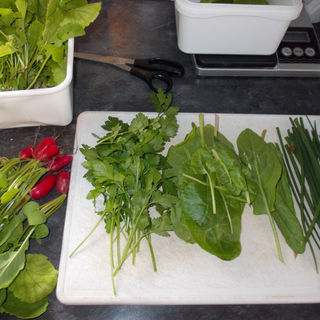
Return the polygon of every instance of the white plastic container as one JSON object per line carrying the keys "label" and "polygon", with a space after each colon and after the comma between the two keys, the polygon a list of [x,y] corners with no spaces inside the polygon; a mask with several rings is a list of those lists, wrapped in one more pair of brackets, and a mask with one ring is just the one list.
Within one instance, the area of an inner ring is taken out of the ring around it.
{"label": "white plastic container", "polygon": [[18,127],[22,127],[44,125],[67,125],[72,121],[73,115],[73,96],[72,89],[73,67],[74,45],[74,39],[68,39],[68,49],[66,77],[60,84],[54,87],[48,88],[8,91],[0,92],[0,129]]}
{"label": "white plastic container", "polygon": [[291,21],[298,17],[303,7],[302,0],[268,0],[269,5],[226,4],[220,3],[200,3],[200,0],[175,0],[176,25],[177,31],[178,46],[181,51],[191,54],[246,54],[269,55],[274,53],[277,49]]}

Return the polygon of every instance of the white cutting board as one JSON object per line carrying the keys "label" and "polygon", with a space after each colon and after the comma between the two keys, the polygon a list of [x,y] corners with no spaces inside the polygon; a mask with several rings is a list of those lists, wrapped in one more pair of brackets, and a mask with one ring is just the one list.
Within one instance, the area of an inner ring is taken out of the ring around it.
{"label": "white cutting board", "polygon": [[[242,251],[239,257],[232,261],[223,261],[201,249],[198,245],[187,244],[173,234],[169,238],[153,235],[152,240],[158,271],[154,273],[148,247],[143,240],[134,266],[129,258],[116,277],[117,296],[113,296],[109,262],[109,237],[104,230],[103,222],[94,233],[71,259],[69,255],[94,226],[99,217],[94,213],[93,203],[85,198],[91,186],[83,176],[86,172],[81,163],[85,160],[78,148],[83,144],[94,145],[96,140],[92,133],[102,136],[106,133],[100,126],[111,116],[117,117],[129,123],[136,113],[130,112],[83,112],[78,119],[75,140],[75,146],[65,223],[58,282],[56,291],[58,299],[65,304],[209,304],[292,303],[320,303],[320,275],[316,273],[314,263],[309,249],[302,255],[295,258],[279,232],[285,263],[279,261],[272,232],[267,216],[254,216],[249,207],[245,208],[242,219],[242,230],[241,237]],[[275,127],[280,126],[283,136],[290,125],[289,116],[278,115],[219,114],[219,130],[234,144],[240,132],[248,127],[260,134],[263,129],[267,129],[266,141],[278,141]],[[191,128],[192,121],[198,125],[198,113],[182,113],[178,114],[179,129],[178,134],[170,143],[175,144],[182,141]],[[214,123],[215,114],[205,114],[205,124]],[[320,125],[320,116],[309,117]],[[155,113],[144,113],[149,117],[154,117]],[[320,254],[316,251],[318,261]]]}

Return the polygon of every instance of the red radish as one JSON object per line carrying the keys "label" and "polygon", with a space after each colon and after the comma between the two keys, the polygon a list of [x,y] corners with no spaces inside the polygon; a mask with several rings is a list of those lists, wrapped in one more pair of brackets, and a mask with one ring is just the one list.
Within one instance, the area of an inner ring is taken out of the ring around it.
{"label": "red radish", "polygon": [[50,172],[54,172],[59,170],[63,168],[69,164],[72,160],[72,155],[61,155],[63,156],[59,156],[53,159],[47,164],[48,170]]}
{"label": "red radish", "polygon": [[33,155],[35,159],[40,160],[46,160],[50,159],[55,156],[59,153],[59,149],[57,145],[56,144],[52,144],[46,146],[41,149],[36,148]]}
{"label": "red radish", "polygon": [[46,137],[48,138],[45,138],[39,142],[39,145],[38,143],[37,148],[41,149],[45,147],[46,146],[54,144],[56,144],[56,140],[55,139],[51,137]]}
{"label": "red radish", "polygon": [[34,151],[34,147],[31,145],[29,146],[28,146],[23,149],[19,152],[19,158],[22,160],[28,159],[32,157]]}
{"label": "red radish", "polygon": [[[43,160],[43,155],[45,151],[45,150],[49,149],[50,150],[56,150],[57,148],[55,139],[51,138],[52,137],[47,137],[40,141],[40,142],[36,147],[34,150],[33,155],[34,158],[39,160]],[[54,154],[55,155],[58,153]]]}
{"label": "red radish", "polygon": [[54,187],[56,183],[57,178],[56,175],[50,174],[48,175],[47,175],[31,189],[30,194],[31,198],[36,200],[40,199],[48,194]]}
{"label": "red radish", "polygon": [[68,192],[70,180],[70,172],[66,170],[63,170],[59,172],[57,178],[56,187],[57,191],[61,194],[65,194]]}

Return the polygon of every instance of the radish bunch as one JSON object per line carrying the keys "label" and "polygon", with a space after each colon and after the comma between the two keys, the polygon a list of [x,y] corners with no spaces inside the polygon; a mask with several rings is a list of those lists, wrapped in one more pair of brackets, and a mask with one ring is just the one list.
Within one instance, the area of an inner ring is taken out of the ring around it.
{"label": "radish bunch", "polygon": [[48,194],[52,190],[56,187],[57,192],[61,194],[66,194],[68,191],[70,179],[70,170],[61,170],[64,168],[72,161],[72,155],[65,155],[58,146],[56,140],[51,137],[47,137],[41,140],[37,146],[30,145],[26,147],[19,152],[19,158],[22,160],[34,159],[42,162],[47,169],[48,173],[30,190],[30,198],[37,200],[42,198]]}

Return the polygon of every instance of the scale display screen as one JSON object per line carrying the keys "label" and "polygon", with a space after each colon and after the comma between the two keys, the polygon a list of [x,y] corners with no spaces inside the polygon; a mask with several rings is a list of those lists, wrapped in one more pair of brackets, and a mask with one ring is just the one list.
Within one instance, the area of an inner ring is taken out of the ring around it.
{"label": "scale display screen", "polygon": [[308,32],[300,31],[287,31],[283,39],[284,42],[293,42],[308,43],[310,42],[310,38]]}

